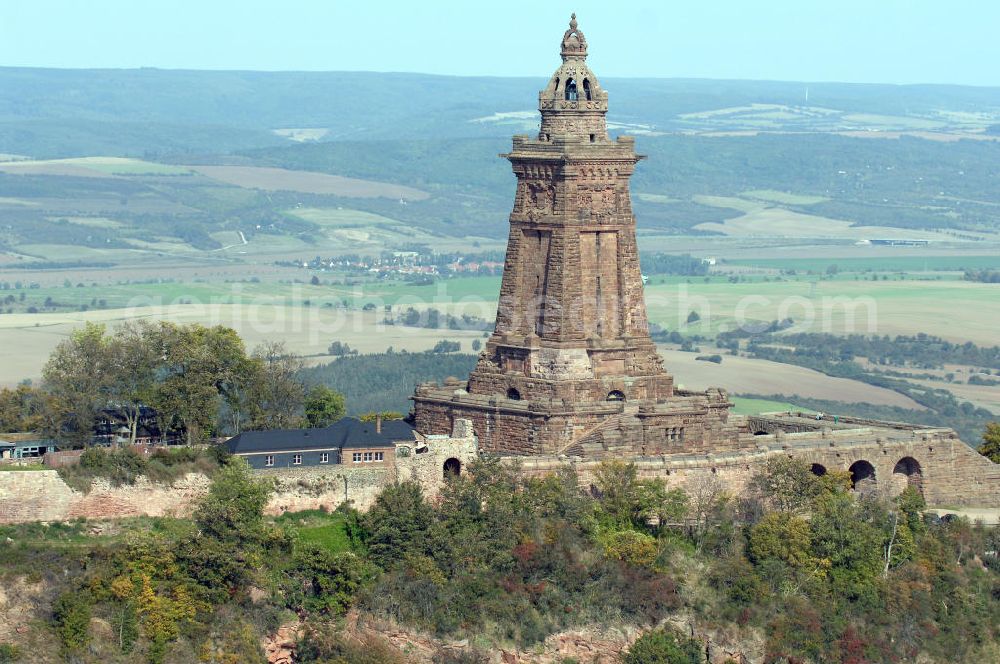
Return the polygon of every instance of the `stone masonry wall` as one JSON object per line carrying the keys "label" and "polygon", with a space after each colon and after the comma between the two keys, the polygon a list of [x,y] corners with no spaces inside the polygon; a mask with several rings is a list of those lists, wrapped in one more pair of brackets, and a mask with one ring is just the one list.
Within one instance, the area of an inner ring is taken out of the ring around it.
{"label": "stone masonry wall", "polygon": [[[854,462],[867,461],[875,468],[876,490],[887,495],[898,495],[910,481],[916,481],[929,506],[967,506],[1000,508],[1000,465],[994,464],[971,449],[949,430],[915,430],[909,439],[885,439],[863,430],[846,430],[839,432],[781,434],[755,437],[756,449],[720,455],[673,455],[635,460],[640,477],[664,479],[668,487],[682,488],[694,495],[709,489],[719,488],[733,495],[742,492],[751,478],[768,459],[783,455],[799,458],[828,470],[848,471]],[[549,473],[568,465],[574,469],[585,486],[593,481],[599,462],[562,457],[519,458],[523,471],[539,475]],[[914,477],[901,472],[900,463],[906,459],[915,460],[920,473]]]}
{"label": "stone masonry wall", "polygon": [[0,522],[5,524],[38,521],[59,521],[80,518],[117,518],[133,516],[166,516],[185,513],[190,510],[195,500],[206,493],[209,483],[208,478],[200,474],[190,474],[170,485],[154,484],[141,477],[133,486],[113,487],[105,481],[95,481],[89,493],[74,491],[61,479],[55,470],[35,471],[12,471],[0,472]]}
{"label": "stone masonry wall", "polygon": [[[289,511],[324,508],[332,510],[346,501],[359,510],[368,509],[384,486],[397,480],[414,479],[421,482],[427,495],[434,497],[444,483],[444,463],[455,458],[463,470],[477,454],[476,440],[467,421],[459,420],[456,425],[457,438],[443,435],[427,437],[425,444],[401,445],[397,450],[395,464],[382,467],[342,465],[258,471],[259,476],[274,478],[275,489],[266,509],[267,514],[277,515]],[[207,493],[211,481],[205,475],[191,473],[169,485],[153,483],[142,477],[133,485],[113,487],[106,481],[96,480],[87,494],[73,490],[59,476],[56,470],[0,471],[0,524],[46,521],[62,521],[78,518],[99,519],[138,516],[164,516],[189,515],[200,497]]]}

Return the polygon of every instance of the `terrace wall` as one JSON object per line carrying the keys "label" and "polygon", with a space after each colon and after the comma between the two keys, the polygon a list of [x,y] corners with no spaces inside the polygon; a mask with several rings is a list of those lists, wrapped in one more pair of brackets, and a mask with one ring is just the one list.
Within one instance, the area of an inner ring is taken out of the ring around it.
{"label": "terrace wall", "polygon": [[[404,445],[405,452],[388,456],[384,464],[354,464],[270,469],[256,472],[259,476],[273,479],[276,486],[266,509],[269,514],[320,508],[333,509],[346,502],[361,510],[369,508],[383,487],[398,480],[412,479],[420,482],[429,496],[436,495],[444,481],[444,463],[454,459],[462,469],[477,455],[476,442],[467,423],[459,422],[455,430],[460,437],[432,436],[422,445]],[[46,521],[63,521],[77,518],[100,519],[139,516],[172,516],[189,515],[199,499],[207,493],[211,482],[205,475],[192,473],[169,485],[150,482],[142,477],[133,485],[113,487],[105,480],[96,480],[88,493],[73,490],[61,478],[56,470],[27,470],[23,471],[0,471],[0,524]],[[396,452],[390,447],[385,452]]]}

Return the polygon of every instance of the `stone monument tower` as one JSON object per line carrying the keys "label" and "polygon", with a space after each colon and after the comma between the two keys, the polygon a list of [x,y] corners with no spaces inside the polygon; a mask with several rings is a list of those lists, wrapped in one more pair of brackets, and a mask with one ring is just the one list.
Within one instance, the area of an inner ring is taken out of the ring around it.
{"label": "stone monument tower", "polygon": [[539,94],[540,130],[536,137],[514,136],[512,152],[502,155],[510,161],[517,183],[495,329],[466,385],[421,386],[414,397],[416,426],[427,433],[448,432],[455,417],[472,418],[482,449],[514,454],[605,453],[613,450],[648,455],[683,442],[698,448],[708,443],[708,419],[721,424],[729,404],[723,393],[675,396],[672,377],[666,373],[649,334],[628,181],[641,157],[635,153],[633,136],[608,137],[606,119],[608,96],[587,64],[587,43],[574,15],[560,45],[562,63]]}

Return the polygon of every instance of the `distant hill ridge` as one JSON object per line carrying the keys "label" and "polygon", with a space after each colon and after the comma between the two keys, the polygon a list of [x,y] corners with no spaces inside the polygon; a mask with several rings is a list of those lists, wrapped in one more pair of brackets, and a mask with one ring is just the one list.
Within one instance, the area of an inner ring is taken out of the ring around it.
{"label": "distant hill ridge", "polygon": [[[121,133],[122,152],[188,150],[201,145],[201,151],[220,152],[232,149],[288,144],[292,139],[271,133],[275,129],[323,128],[322,140],[510,136],[512,126],[531,124],[534,119],[509,115],[490,122],[474,120],[535,109],[535,92],[544,85],[544,78],[455,77],[407,73],[202,71],[147,69],[118,70],[9,68],[0,68],[0,152],[45,157],[100,153],[73,146]],[[947,124],[990,125],[993,114],[1000,118],[1000,88],[933,85],[888,85],[687,79],[610,78],[603,82],[611,95],[610,121],[632,127],[639,124],[655,131],[702,130],[732,126],[740,111],[699,118],[705,112],[765,105],[799,107],[807,111],[773,114],[761,128],[803,130],[823,119],[824,113],[809,113],[808,109],[826,109],[849,115],[861,114],[926,119]],[[59,135],[45,150],[32,149],[32,139],[41,133],[54,131]],[[840,125],[865,127],[871,118],[847,118]],[[131,133],[146,129],[148,143],[144,147]],[[397,96],[407,103],[386,103]],[[224,127],[217,139],[210,135]]]}

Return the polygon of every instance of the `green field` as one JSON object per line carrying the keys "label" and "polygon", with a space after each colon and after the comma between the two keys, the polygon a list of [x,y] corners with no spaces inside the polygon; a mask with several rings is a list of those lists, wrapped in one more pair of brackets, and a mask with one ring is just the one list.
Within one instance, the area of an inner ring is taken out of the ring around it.
{"label": "green field", "polygon": [[830,258],[815,257],[811,258],[744,258],[727,261],[728,264],[768,268],[778,270],[793,270],[801,272],[813,271],[824,272],[828,266],[835,265],[843,272],[887,271],[896,272],[915,272],[960,271],[967,269],[983,269],[1000,268],[1000,255],[973,255],[962,254],[951,256],[893,256]]}
{"label": "green field", "polygon": [[284,514],[274,520],[279,524],[293,526],[301,543],[315,544],[334,553],[352,550],[350,539],[346,529],[346,517],[338,512],[325,512],[318,509]]}

